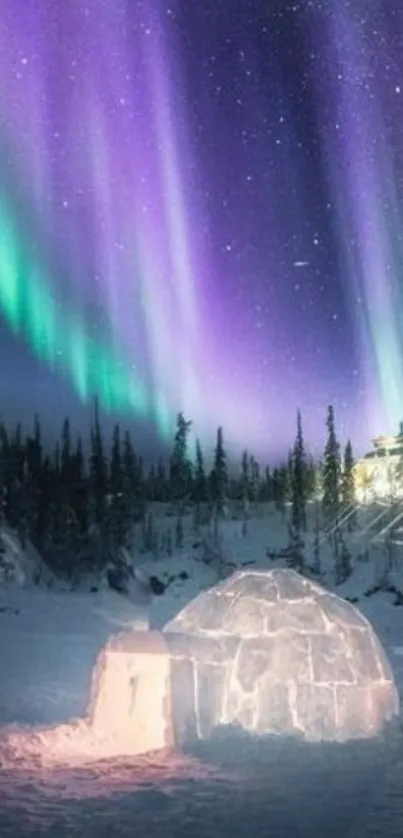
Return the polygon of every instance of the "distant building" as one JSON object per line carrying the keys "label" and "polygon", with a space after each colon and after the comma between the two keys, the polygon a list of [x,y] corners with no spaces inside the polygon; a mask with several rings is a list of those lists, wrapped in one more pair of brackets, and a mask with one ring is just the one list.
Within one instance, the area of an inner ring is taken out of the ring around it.
{"label": "distant building", "polygon": [[378,500],[387,500],[403,498],[403,423],[400,423],[399,433],[395,436],[380,436],[372,440],[373,448],[362,458],[357,461],[354,471],[357,500],[362,503],[368,503]]}

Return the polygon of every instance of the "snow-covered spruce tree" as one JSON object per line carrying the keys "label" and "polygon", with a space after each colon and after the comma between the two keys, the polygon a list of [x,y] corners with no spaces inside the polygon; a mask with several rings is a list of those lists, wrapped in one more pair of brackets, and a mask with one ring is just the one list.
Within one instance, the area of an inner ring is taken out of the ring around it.
{"label": "snow-covered spruce tree", "polygon": [[70,497],[71,505],[76,515],[81,533],[84,538],[87,535],[89,523],[89,509],[88,484],[81,438],[77,437],[75,450],[72,456],[72,464],[71,468],[72,474]]}
{"label": "snow-covered spruce tree", "polygon": [[71,473],[72,449],[70,423],[69,419],[65,417],[62,428],[62,434],[60,454],[60,476],[62,484],[67,488],[69,484]]}
{"label": "snow-covered spruce tree", "polygon": [[144,518],[142,522],[142,531],[141,552],[157,552],[158,544],[158,533],[155,526],[154,517],[151,510]]}
{"label": "snow-covered spruce tree", "polygon": [[323,460],[322,487],[323,487],[322,502],[322,507],[324,522],[326,527],[336,524],[340,513],[340,507],[341,465],[340,446],[337,439],[335,428],[334,410],[332,405],[328,406],[327,421],[328,436],[325,448]]}
{"label": "snow-covered spruce tree", "polygon": [[93,501],[93,507],[94,523],[97,525],[103,525],[105,518],[108,478],[107,469],[107,465],[100,423],[98,401],[95,399],[94,410],[94,422],[91,429],[90,448],[90,488]]}
{"label": "snow-covered spruce tree", "polygon": [[43,449],[41,428],[39,418],[36,414],[34,418],[34,431],[32,436],[28,437],[26,448],[26,455],[30,474],[34,483],[36,491],[39,484],[43,463]]}
{"label": "snow-covered spruce tree", "polygon": [[345,448],[344,455],[342,476],[341,483],[341,500],[342,508],[348,513],[347,524],[348,531],[352,531],[355,527],[357,523],[356,498],[354,471],[354,464],[355,466],[351,441],[348,440]]}
{"label": "snow-covered spruce tree", "polygon": [[260,487],[261,485],[260,466],[257,460],[251,454],[249,462],[250,485],[249,494],[250,500],[252,504],[256,504],[259,498]]}
{"label": "snow-covered spruce tree", "polygon": [[196,441],[196,451],[194,475],[192,490],[192,496],[194,503],[199,504],[206,503],[208,500],[208,491],[207,480],[204,463],[204,459],[200,441],[198,438]]}
{"label": "snow-covered spruce tree", "polygon": [[263,479],[261,480],[259,494],[259,502],[266,503],[273,500],[273,481],[271,471],[269,466],[265,466]]}
{"label": "snow-covered spruce tree", "polygon": [[217,434],[216,445],[214,455],[214,461],[210,476],[210,494],[214,507],[215,518],[217,519],[222,517],[224,513],[228,487],[228,479],[226,455],[224,445],[222,427],[218,427]]}
{"label": "snow-covered spruce tree", "polygon": [[46,457],[43,460],[37,488],[38,496],[37,513],[35,522],[30,532],[30,537],[37,550],[41,553],[44,560],[50,565],[49,556],[47,555],[46,548],[50,540],[50,533],[52,526],[53,513],[56,505],[61,506],[60,464],[59,447],[57,445],[57,463],[54,458]]}
{"label": "snow-covered spruce tree", "polygon": [[170,464],[170,492],[178,514],[183,514],[186,502],[190,496],[192,485],[192,468],[188,453],[188,439],[192,422],[185,419],[182,413],[179,413],[177,417],[177,425],[175,434],[173,451]]}
{"label": "snow-covered spruce tree", "polygon": [[111,454],[109,462],[109,466],[108,495],[117,496],[123,493],[124,489],[124,477],[122,452],[120,428],[119,424],[116,424],[113,431]]}
{"label": "snow-covered spruce tree", "polygon": [[285,515],[286,502],[287,502],[289,495],[289,471],[287,465],[283,465],[278,468],[275,468],[273,474],[273,498],[277,511],[279,511],[284,519]]}
{"label": "snow-covered spruce tree", "polygon": [[130,516],[134,521],[143,521],[146,509],[143,468],[141,459],[137,457],[133,447],[131,436],[129,430],[124,433],[122,456],[122,465],[123,471],[124,489]]}
{"label": "snow-covered spruce tree", "polygon": [[321,508],[322,504],[323,492],[323,462],[321,458],[314,466],[312,474],[312,492],[311,496],[313,501]]}
{"label": "snow-covered spruce tree", "polygon": [[80,575],[92,569],[96,563],[93,547],[89,533],[89,524],[90,518],[88,482],[86,472],[81,440],[79,437],[71,453],[71,459],[69,467],[69,485],[63,489],[64,505],[64,511],[67,528],[66,540],[67,544],[66,550],[72,557],[69,561],[71,568],[70,572],[74,581],[78,581]]}
{"label": "snow-covered spruce tree", "polygon": [[151,502],[152,503],[156,501],[156,469],[154,463],[150,467],[145,479],[145,494],[147,502]]}
{"label": "snow-covered spruce tree", "polygon": [[34,433],[25,437],[22,441],[23,463],[22,477],[19,488],[20,510],[20,519],[16,526],[16,529],[24,548],[26,540],[35,532],[39,508],[39,488],[42,465],[42,451],[41,434],[39,421],[36,415],[34,422]]}
{"label": "snow-covered spruce tree", "polygon": [[306,508],[306,457],[303,437],[301,413],[298,409],[297,416],[297,432],[293,452],[292,460],[291,483],[291,520],[294,530],[299,533],[306,532],[307,525]]}
{"label": "snow-covered spruce tree", "polygon": [[49,510],[53,497],[53,476],[52,465],[50,457],[45,457],[43,461],[41,472],[38,484],[38,502],[37,515],[35,525],[30,535],[33,543],[37,550],[42,554],[44,542],[46,534],[46,529],[48,522]]}
{"label": "snow-covered spruce tree", "polygon": [[240,492],[242,507],[242,535],[246,537],[248,530],[249,511],[250,497],[250,459],[247,450],[244,450],[242,454],[241,463]]}
{"label": "snow-covered spruce tree", "polygon": [[281,497],[281,485],[278,467],[274,467],[272,476],[271,485],[271,500],[274,501],[277,510],[280,511],[281,505],[280,499]]}
{"label": "snow-covered spruce tree", "polygon": [[2,524],[9,523],[9,493],[11,476],[10,475],[10,447],[8,434],[6,429],[2,423],[0,423],[0,475],[1,497],[1,514]]}
{"label": "snow-covered spruce tree", "polygon": [[13,434],[7,435],[7,452],[6,454],[8,466],[7,470],[6,511],[6,515],[7,523],[14,529],[18,529],[25,515],[24,500],[25,464],[25,449],[22,434],[22,428],[19,423],[15,429]]}
{"label": "snow-covered spruce tree", "polygon": [[124,546],[128,548],[132,525],[132,519],[129,500],[125,490],[125,479],[123,463],[120,428],[117,423],[114,429],[110,461],[108,487],[108,500],[106,512],[107,531],[112,562]]}
{"label": "snow-covered spruce tree", "polygon": [[39,549],[47,563],[55,572],[68,578],[73,582],[77,582],[81,573],[94,567],[95,557],[92,552],[88,533],[88,492],[81,443],[79,439],[74,449],[71,439],[70,424],[67,418],[63,423],[61,438],[61,445],[57,447],[53,461],[46,460],[42,471],[41,488],[41,505],[39,542],[33,537],[34,544]]}
{"label": "snow-covered spruce tree", "polygon": [[320,526],[319,509],[319,505],[316,501],[315,506],[315,519],[314,532],[313,555],[311,570],[314,577],[319,580],[321,576],[321,567],[320,544]]}
{"label": "snow-covered spruce tree", "polygon": [[201,526],[203,519],[202,509],[206,504],[208,500],[208,487],[204,464],[204,459],[200,441],[198,438],[196,441],[196,458],[192,488],[192,499],[194,504],[193,515],[193,527],[194,531],[198,532]]}
{"label": "snow-covered spruce tree", "polygon": [[108,494],[118,494],[122,491],[123,479],[123,474],[122,455],[120,439],[120,428],[118,424],[116,424],[113,430],[112,441],[112,448],[109,463],[109,490]]}
{"label": "snow-covered spruce tree", "polygon": [[[71,540],[73,532],[73,519],[76,524],[74,513],[71,516],[71,494],[73,475],[73,459],[70,420],[66,417],[63,422],[61,435],[60,456],[60,480],[57,493],[55,497],[56,504],[55,511],[55,519],[54,538],[64,544],[64,548],[66,552],[66,561],[69,566],[69,573],[71,561],[68,555],[70,551],[69,541]],[[66,523],[66,531],[61,533],[64,519]]]}
{"label": "snow-covered spruce tree", "polygon": [[341,548],[336,556],[335,575],[335,581],[336,585],[341,585],[349,578],[352,572],[352,558],[345,541],[341,536]]}
{"label": "snow-covered spruce tree", "polygon": [[287,461],[282,469],[283,476],[284,482],[284,497],[287,504],[291,503],[292,497],[292,491],[293,469],[293,450],[289,450]]}
{"label": "snow-covered spruce tree", "polygon": [[287,566],[292,569],[293,569],[302,574],[305,568],[304,546],[304,542],[302,538],[301,531],[298,531],[291,523],[288,524],[289,538],[289,542],[287,550]]}
{"label": "snow-covered spruce tree", "polygon": [[225,510],[228,493],[228,479],[225,448],[224,449],[223,432],[220,426],[217,431],[217,436],[214,457],[213,466],[209,476],[209,494],[211,499],[213,515],[211,534],[204,536],[204,556],[203,560],[207,563],[213,562],[219,577],[223,571],[224,561],[223,538],[220,529],[220,523],[225,514]]}
{"label": "snow-covered spruce tree", "polygon": [[94,422],[91,428],[89,465],[89,496],[91,547],[93,560],[97,570],[102,571],[110,560],[110,546],[108,537],[107,518],[108,484],[108,466],[100,423],[98,403],[95,399]]}
{"label": "snow-covered spruce tree", "polygon": [[305,484],[306,500],[314,500],[316,496],[317,472],[317,466],[311,457],[306,461],[305,468]]}
{"label": "snow-covered spruce tree", "polygon": [[78,575],[78,523],[73,511],[63,503],[60,494],[55,493],[53,502],[49,509],[48,521],[43,551],[44,560],[56,574],[71,580]]}
{"label": "snow-covered spruce tree", "polygon": [[41,478],[39,511],[37,527],[39,532],[33,534],[33,542],[35,546],[42,555],[44,560],[52,570],[55,570],[54,563],[54,555],[52,552],[52,539],[55,513],[60,519],[61,499],[60,458],[60,447],[57,443],[52,457],[45,458],[43,466]]}
{"label": "snow-covered spruce tree", "polygon": [[155,500],[160,503],[166,502],[168,499],[168,493],[167,478],[166,469],[164,464],[161,458],[159,458],[157,464],[156,474],[155,481]]}

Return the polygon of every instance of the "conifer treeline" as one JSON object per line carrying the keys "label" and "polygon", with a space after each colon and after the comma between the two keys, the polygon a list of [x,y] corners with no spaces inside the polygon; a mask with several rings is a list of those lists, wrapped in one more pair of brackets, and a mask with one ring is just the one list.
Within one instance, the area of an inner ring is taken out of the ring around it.
{"label": "conifer treeline", "polygon": [[244,450],[236,477],[229,474],[223,431],[219,427],[211,468],[207,469],[201,443],[197,440],[194,462],[190,455],[188,442],[191,424],[179,413],[171,457],[166,464],[162,459],[146,471],[141,455],[135,450],[130,431],[122,433],[119,424],[115,426],[111,440],[106,440],[101,428],[98,410],[96,404],[90,439],[89,455],[85,457],[81,437],[73,437],[69,420],[64,421],[60,439],[52,455],[45,453],[40,422],[36,416],[32,433],[24,434],[21,425],[10,431],[0,424],[0,472],[1,514],[3,522],[17,532],[23,543],[29,538],[53,571],[72,577],[85,571],[101,571],[113,562],[121,547],[130,548],[134,522],[144,521],[148,504],[155,502],[171,503],[178,518],[192,508],[196,525],[207,518],[217,520],[223,517],[228,502],[237,502],[246,517],[252,504],[273,501],[283,513],[287,504],[291,507],[292,536],[297,545],[307,527],[306,505],[309,501],[321,499],[324,522],[330,524],[354,499],[353,458],[350,442],[346,450],[343,473],[339,446],[335,434],[333,408],[328,409],[328,439],[322,464],[316,464],[307,455],[304,443],[301,414],[298,412],[296,440],[287,462],[276,468],[261,468],[255,457]]}

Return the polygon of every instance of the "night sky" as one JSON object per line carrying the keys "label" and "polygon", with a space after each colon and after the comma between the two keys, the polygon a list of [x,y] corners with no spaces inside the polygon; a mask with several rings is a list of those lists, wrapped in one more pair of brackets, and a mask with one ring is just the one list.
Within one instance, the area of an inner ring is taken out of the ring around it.
{"label": "night sky", "polygon": [[228,444],[271,458],[285,454],[294,436],[296,407],[301,407],[307,441],[315,452],[323,447],[326,406],[333,402],[341,438],[350,435],[357,449],[364,451],[372,434],[392,431],[403,413],[403,3],[399,0],[314,0],[287,4],[285,0],[86,0],[0,0],[0,407],[4,419],[29,421],[38,410],[50,434],[67,412],[78,427],[87,426],[92,397],[97,392],[103,414],[136,426],[138,441],[146,447],[169,439],[178,409],[194,420],[196,432],[206,441],[222,423]]}

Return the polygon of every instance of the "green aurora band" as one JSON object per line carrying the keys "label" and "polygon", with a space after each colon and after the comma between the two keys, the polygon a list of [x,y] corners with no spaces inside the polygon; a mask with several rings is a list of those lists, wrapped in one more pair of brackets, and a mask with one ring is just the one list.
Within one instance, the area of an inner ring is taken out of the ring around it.
{"label": "green aurora band", "polygon": [[162,394],[151,395],[144,381],[136,377],[135,370],[103,342],[90,336],[82,313],[75,311],[66,302],[58,303],[52,292],[52,286],[46,268],[30,256],[29,249],[23,241],[4,195],[0,195],[0,309],[11,331],[26,340],[38,360],[47,364],[53,372],[57,372],[68,378],[81,402],[85,404],[97,396],[101,408],[106,412],[126,413],[141,419],[153,419],[161,436],[165,438],[171,433],[171,423],[168,411]]}

